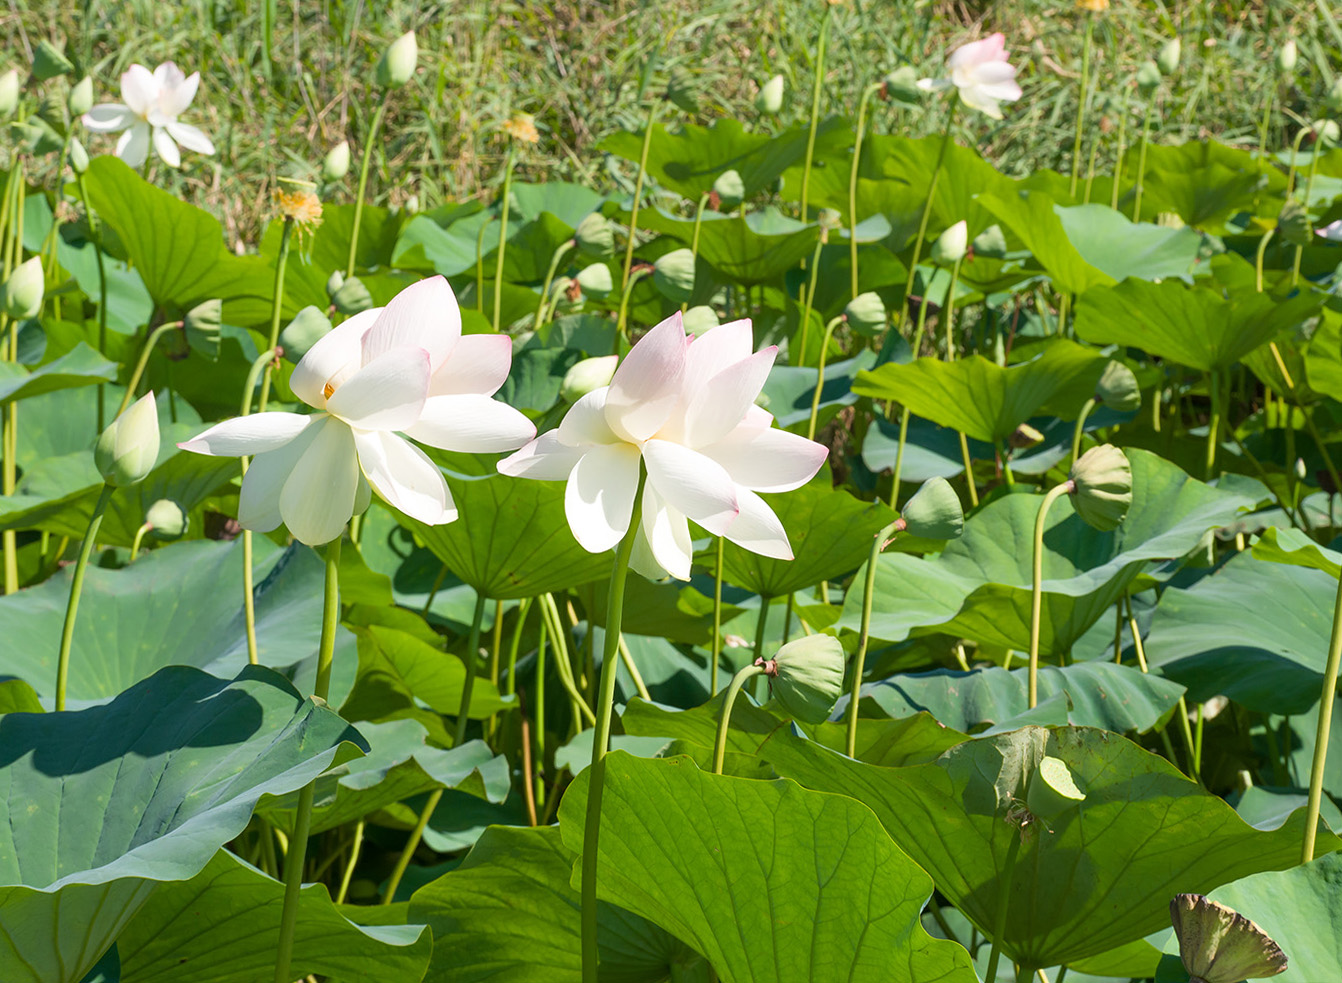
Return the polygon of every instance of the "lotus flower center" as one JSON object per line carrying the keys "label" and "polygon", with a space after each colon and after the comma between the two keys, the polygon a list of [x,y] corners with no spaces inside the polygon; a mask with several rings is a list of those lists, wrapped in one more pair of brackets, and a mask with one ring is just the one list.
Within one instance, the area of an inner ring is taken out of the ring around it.
{"label": "lotus flower center", "polygon": [[334,394],[335,388],[329,381],[324,385],[323,392],[323,398],[329,399]]}

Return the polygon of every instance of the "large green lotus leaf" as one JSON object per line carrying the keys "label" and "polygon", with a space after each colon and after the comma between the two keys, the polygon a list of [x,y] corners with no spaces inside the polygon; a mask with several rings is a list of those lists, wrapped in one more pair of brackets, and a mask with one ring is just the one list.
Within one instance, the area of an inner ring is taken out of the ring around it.
{"label": "large green lotus leaf", "polygon": [[[929,673],[895,675],[863,687],[862,695],[878,704],[883,712],[898,719],[925,710],[948,727],[969,733],[986,724],[994,726],[1018,717],[1027,710],[1027,669],[1010,670],[995,667],[967,672],[940,669]],[[1135,668],[1104,661],[1041,668],[1037,679],[1041,702],[1056,693],[1065,693],[1069,706],[1067,721],[1076,726],[1092,726],[1117,732],[1147,731],[1177,703],[1185,688],[1162,677],[1142,673]]]}
{"label": "large green lotus leaf", "polygon": [[[688,758],[640,759],[618,751],[607,757],[598,858],[598,896],[648,919],[704,954],[725,983],[812,979],[820,966],[827,978],[860,981],[975,981],[968,954],[959,945],[931,938],[922,928],[918,917],[933,889],[932,880],[892,843],[870,811],[848,797],[815,794],[787,781],[761,781],[705,774]],[[578,852],[582,845],[589,770],[575,780],[560,805],[560,828],[566,846]]]}
{"label": "large green lotus leaf", "polygon": [[1252,546],[1252,554],[1257,559],[1320,570],[1335,578],[1342,574],[1342,553],[1319,545],[1303,532],[1294,528],[1286,528],[1271,526],[1264,530]]}
{"label": "large green lotus leaf", "polygon": [[1078,303],[1075,326],[1078,335],[1091,343],[1132,346],[1178,364],[1203,371],[1224,370],[1284,330],[1300,324],[1318,311],[1322,298],[1306,293],[1279,302],[1267,294],[1233,288],[1229,292],[1202,286],[1190,287],[1174,279],[1157,282],[1129,279],[1117,285],[1090,290]]}
{"label": "large green lotus leaf", "polygon": [[[1295,366],[1299,361],[1298,355],[1293,360],[1292,353],[1298,351],[1298,344],[1278,342],[1278,348],[1291,371],[1296,388],[1305,390],[1305,402],[1311,392],[1326,395],[1334,399],[1342,399],[1342,315],[1325,306],[1320,312],[1318,323],[1305,348],[1303,359],[1304,372],[1300,373]],[[1290,388],[1282,383],[1274,383],[1275,391],[1286,393]],[[1264,374],[1255,371],[1262,379]]]}
{"label": "large green lotus leaf", "polygon": [[7,715],[0,719],[0,900],[0,977],[16,983],[77,983],[161,881],[187,880],[201,871],[220,848],[244,830],[260,797],[297,790],[363,743],[358,734],[332,711],[300,696],[282,677],[264,667],[248,667],[234,680],[219,679],[190,667],[172,666],[136,684],[107,704],[76,712]]}
{"label": "large green lotus leaf", "polygon": [[[1058,207],[1050,196],[1040,191],[1021,191],[1014,194],[980,194],[977,201],[1021,241],[1051,278],[1059,292],[1082,294],[1093,286],[1112,284],[1115,278],[1086,259],[1069,237]],[[1082,224],[1073,218],[1072,225]]]}
{"label": "large green lotus leaf", "polygon": [[[713,600],[694,586],[675,582],[652,583],[639,575],[627,579],[622,627],[625,634],[659,636],[672,641],[706,646],[711,642]],[[607,580],[584,584],[574,592],[582,600],[584,611],[594,624],[605,628],[609,584]],[[723,625],[742,613],[743,609],[724,601],[721,617]]]}
{"label": "large green lotus leaf", "polygon": [[0,363],[0,405],[10,402],[61,390],[115,381],[118,367],[86,344],[80,343],[72,351],[32,371],[12,362]]}
{"label": "large green lotus leaf", "polygon": [[[252,983],[273,973],[283,904],[284,885],[223,849],[191,880],[161,885],[118,937],[122,983]],[[309,884],[301,890],[293,944],[292,966],[295,979],[316,973],[328,978],[367,980],[371,983],[402,983],[423,978],[432,948],[432,934],[424,924],[362,926],[344,917],[323,885]]]}
{"label": "large green lotus leaf", "polygon": [[[1176,466],[1147,451],[1128,450],[1133,476],[1133,505],[1125,521],[1114,531],[1102,533],[1080,520],[1067,498],[1054,502],[1045,521],[1040,652],[1064,653],[1105,613],[1152,560],[1180,558],[1194,548],[1207,530],[1232,520],[1237,510],[1254,504],[1247,496],[1214,488],[1189,477]],[[921,559],[907,554],[887,553],[878,558],[870,631],[875,638],[898,643],[912,634],[944,632],[1019,650],[1028,648],[1034,527],[1040,502],[1037,495],[1007,495],[986,504],[966,522],[962,538],[952,542],[934,559]],[[858,575],[846,595],[839,626],[857,631],[861,620],[863,576]]]}
{"label": "large green lotus leaf", "polygon": [[[416,891],[410,903],[410,918],[431,925],[436,949],[424,983],[482,983],[505,980],[509,983],[575,983],[581,979],[580,893],[569,885],[575,854],[563,844],[557,827],[517,828],[497,826],[487,830],[459,867]],[[671,935],[637,915],[605,902],[598,902],[598,934],[602,983],[649,983],[664,979],[705,980],[703,959]]]}
{"label": "large green lotus leaf", "polygon": [[897,401],[915,415],[962,432],[974,439],[998,445],[1047,403],[1069,407],[1071,417],[1092,396],[1107,359],[1097,352],[1063,338],[1045,345],[1041,354],[1029,362],[1003,367],[978,354],[951,362],[924,357],[907,364],[886,363],[872,370],[859,372],[852,390],[861,396]]}
{"label": "large green lotus leaf", "polygon": [[[354,204],[323,204],[321,224],[301,237],[295,236],[286,270],[286,288],[294,270],[308,267],[321,285],[336,270],[344,272],[348,264],[355,209]],[[407,213],[365,203],[361,211],[359,241],[356,256],[356,271],[373,269],[390,265],[397,238],[406,221]],[[260,253],[267,258],[268,266],[278,258],[283,221],[276,218],[267,225],[260,246]]]}
{"label": "large green lotus leaf", "polygon": [[[72,702],[107,700],[169,664],[183,664],[222,674],[236,673],[247,661],[242,599],[242,544],[193,539],[148,552],[123,569],[87,568],[71,651],[67,695]],[[255,605],[259,659],[264,664],[288,668],[314,655],[319,638],[324,564],[309,548],[297,545],[283,551],[263,537],[255,537]],[[74,567],[68,567],[41,584],[0,599],[0,632],[8,641],[0,650],[0,674],[24,679],[46,698],[53,694],[60,637]],[[337,663],[348,663],[348,634],[342,631]]]}
{"label": "large green lotus leaf", "polygon": [[[726,278],[747,285],[754,285],[774,280],[814,253],[821,229],[815,224],[806,224],[784,216],[774,207],[748,213],[744,217],[707,211],[703,214],[699,234],[699,257],[711,265]],[[692,239],[694,218],[676,218],[656,207],[639,211],[638,228],[659,231],[675,237],[688,244]]]}
{"label": "large green lotus leaf", "polygon": [[1146,223],[1134,223],[1121,213],[1103,205],[1090,204],[1071,207],[1056,207],[1056,213],[1071,244],[1084,261],[1117,282],[1130,277],[1149,281],[1175,277],[1185,279],[1191,277],[1202,243],[1202,236],[1189,227],[1175,228]]}
{"label": "large green lotus leaf", "polygon": [[[1289,867],[1298,859],[1304,816],[1299,811],[1279,829],[1264,832],[1248,826],[1225,802],[1183,776],[1167,761],[1112,733],[1094,728],[1028,728],[959,745],[931,764],[893,769],[862,763],[787,734],[776,735],[760,752],[780,773],[814,789],[851,796],[873,809],[897,844],[934,877],[938,889],[981,930],[991,933],[997,917],[997,872],[1003,870],[1010,840],[1020,829],[1004,819],[1013,802],[1025,799],[1024,770],[1045,754],[1064,760],[1086,798],[1077,809],[1030,826],[1014,869],[1002,949],[1006,957],[1030,967],[1049,967],[1099,955],[1168,925],[1168,901],[1176,892],[1205,892],[1246,874]],[[1319,831],[1319,852],[1336,850],[1342,843],[1323,825]]]}
{"label": "large green lotus leaf", "polygon": [[[781,427],[804,433],[804,426],[809,421],[818,375],[816,368],[775,364],[762,391],[760,405],[772,413]],[[828,364],[825,369],[818,414],[818,425],[823,425],[842,407],[856,402],[857,397],[852,390],[854,378],[861,371],[875,364],[876,354],[868,349],[864,349],[853,358]]]}
{"label": "large green lotus leaf", "polygon": [[[1143,214],[1153,217],[1162,212],[1174,212],[1187,224],[1213,234],[1225,234],[1228,221],[1241,212],[1271,207],[1284,196],[1286,181],[1284,172],[1256,159],[1247,151],[1204,139],[1176,145],[1150,145],[1146,147],[1146,168],[1143,186]],[[1127,173],[1135,174],[1139,155],[1138,147],[1130,148],[1125,162]]]}
{"label": "large green lotus leaf", "polygon": [[605,199],[603,195],[583,185],[562,181],[546,181],[538,183],[514,182],[511,188],[512,200],[510,210],[525,220],[532,221],[547,213],[571,228],[576,228],[586,215],[598,209]]}
{"label": "large green lotus leaf", "polygon": [[[762,496],[783,524],[793,548],[794,560],[782,560],[765,557],[728,542],[723,545],[724,581],[766,597],[783,596],[846,573],[858,567],[869,554],[873,536],[896,519],[896,514],[880,502],[863,502],[842,489],[835,489],[828,475],[791,492]],[[716,550],[711,548],[697,557],[712,570],[716,565]]]}
{"label": "large green lotus leaf", "polygon": [[[393,261],[397,267],[418,269],[424,272],[435,272],[451,278],[475,270],[477,263],[491,248],[489,244],[478,240],[479,233],[486,222],[497,222],[495,210],[478,211],[445,227],[426,214],[416,215],[405,224],[397,241]],[[509,227],[510,235],[523,223],[510,217]]]}

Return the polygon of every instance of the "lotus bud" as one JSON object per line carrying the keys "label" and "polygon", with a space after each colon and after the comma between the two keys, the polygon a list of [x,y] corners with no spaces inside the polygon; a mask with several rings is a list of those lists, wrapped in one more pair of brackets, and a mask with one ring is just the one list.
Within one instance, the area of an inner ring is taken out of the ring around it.
{"label": "lotus bud", "polygon": [[662,294],[672,301],[678,303],[688,302],[693,293],[695,281],[695,256],[688,248],[680,248],[665,254],[654,262],[653,269],[653,277],[654,283]]}
{"label": "lotus bud", "polygon": [[581,296],[581,286],[575,288],[576,282],[573,278],[566,276],[558,276],[551,282],[548,300],[553,307],[566,306],[572,306]]}
{"label": "lotus bud", "polygon": [[0,75],[0,117],[7,116],[13,113],[18,105],[21,87],[21,83],[17,70],[11,69]]}
{"label": "lotus bud", "polygon": [[35,256],[20,265],[13,271],[3,287],[4,312],[11,318],[19,320],[35,317],[41,312],[44,295],[44,277],[40,257]]}
{"label": "lotus bud", "polygon": [[964,523],[964,515],[959,497],[945,478],[937,476],[926,481],[906,504],[895,527],[918,538],[944,541],[957,539],[961,536]]}
{"label": "lotus bud", "polygon": [[846,659],[841,643],[832,635],[816,634],[797,639],[782,646],[771,660],[758,659],[755,664],[771,677],[773,695],[785,712],[803,723],[816,724],[824,722],[828,718],[843,690],[843,678]]}
{"label": "lotus bud", "polygon": [[184,331],[188,345],[197,352],[213,360],[218,358],[222,320],[222,300],[212,299],[204,302],[189,310],[183,320]]}
{"label": "lotus bud", "polygon": [[917,73],[911,65],[904,65],[886,74],[883,80],[885,97],[906,104],[915,105],[921,102],[924,92],[917,87],[918,77]]}
{"label": "lotus bud", "polygon": [[745,195],[745,186],[740,173],[733,168],[722,173],[715,181],[712,189],[718,196],[722,209],[731,210],[740,205]]}
{"label": "lotus bud", "polygon": [[348,141],[342,141],[326,153],[323,163],[323,181],[330,183],[337,182],[344,178],[349,171],[351,154]]}
{"label": "lotus bud", "polygon": [[784,78],[781,74],[772,77],[762,85],[756,98],[755,104],[760,113],[772,116],[777,115],[781,110],[783,103],[785,83]]}
{"label": "lotus bud", "polygon": [[718,326],[720,321],[715,310],[711,306],[701,305],[688,308],[682,315],[682,322],[684,330],[690,335],[697,337]]}
{"label": "lotus bud", "polygon": [[1335,77],[1329,88],[1325,98],[1325,106],[1332,112],[1342,112],[1342,75]]}
{"label": "lotus bud", "polygon": [[43,40],[38,45],[34,52],[32,64],[32,75],[39,81],[43,81],[66,74],[73,71],[74,67],[64,53],[48,40]]}
{"label": "lotus bud", "polygon": [[1008,438],[1008,445],[1014,450],[1026,449],[1036,446],[1044,440],[1044,436],[1039,430],[1027,423],[1021,423]]}
{"label": "lotus bud", "polygon": [[356,277],[350,277],[345,279],[331,298],[333,304],[339,312],[348,316],[374,307],[373,301],[367,287]]}
{"label": "lotus bud", "polygon": [[152,390],[133,404],[103,431],[95,447],[95,463],[99,472],[107,483],[115,487],[125,487],[142,481],[153,468],[159,451],[160,437],[155,399]]}
{"label": "lotus bud", "polygon": [[296,364],[322,337],[332,330],[332,325],[325,312],[313,305],[309,305],[298,312],[294,318],[281,332],[279,338],[284,358]]}
{"label": "lotus bud", "polygon": [[417,194],[413,193],[406,198],[401,207],[402,214],[412,216],[419,213],[420,209],[420,201]]}
{"label": "lotus bud", "polygon": [[1159,86],[1162,76],[1159,68],[1155,62],[1148,60],[1141,65],[1136,74],[1136,81],[1139,88],[1143,93],[1149,93]]}
{"label": "lotus bud", "polygon": [[418,51],[415,33],[411,30],[393,41],[385,51],[376,66],[375,77],[377,84],[383,88],[391,89],[401,87],[411,79],[417,66]]}
{"label": "lotus bud", "polygon": [[600,212],[592,212],[583,218],[575,230],[574,239],[580,250],[589,255],[599,257],[609,257],[614,254],[615,244],[614,233],[609,221]]}
{"label": "lotus bud", "polygon": [[596,263],[586,267],[578,273],[575,279],[583,292],[596,299],[601,299],[610,294],[613,289],[613,278],[609,267],[603,263]]}
{"label": "lotus bud", "polygon": [[1342,130],[1336,122],[1330,119],[1317,119],[1310,124],[1310,128],[1318,148],[1327,149],[1336,146],[1342,134]]}
{"label": "lotus bud", "polygon": [[696,113],[699,108],[700,87],[698,82],[690,72],[678,66],[671,73],[666,93],[667,98],[680,109],[688,113]]}
{"label": "lotus bud", "polygon": [[1170,913],[1175,936],[1178,942],[1180,959],[1190,979],[1205,983],[1239,983],[1243,980],[1272,977],[1288,969],[1288,958],[1279,945],[1250,919],[1228,907],[1198,894],[1178,894],[1170,902]]}
{"label": "lotus bud", "polygon": [[1007,244],[1004,233],[1000,225],[995,224],[990,226],[973,239],[972,247],[976,256],[980,256],[992,258],[1004,258],[1007,251]]}
{"label": "lotus bud", "polygon": [[1294,73],[1298,60],[1298,49],[1294,39],[1289,39],[1277,51],[1275,57],[1275,66],[1278,72],[1284,74]]}
{"label": "lotus bud", "polygon": [[1072,467],[1069,477],[1072,486],[1071,495],[1073,507],[1084,522],[1101,531],[1110,531],[1116,528],[1127,515],[1133,499],[1131,466],[1123,451],[1112,445],[1107,444],[1094,447],[1082,454]]}
{"label": "lotus bud", "polygon": [[560,395],[565,401],[572,403],[593,390],[609,385],[618,364],[618,355],[610,355],[584,359],[573,365],[565,375],[561,384]]}
{"label": "lotus bud", "polygon": [[1107,408],[1116,412],[1133,412],[1140,408],[1142,400],[1140,386],[1135,375],[1124,363],[1117,361],[1110,361],[1106,365],[1096,386],[1096,400]]}
{"label": "lotus bud", "polygon": [[1181,55],[1181,41],[1176,37],[1166,42],[1161,48],[1156,59],[1156,64],[1161,74],[1167,76],[1176,71],[1179,66]]}
{"label": "lotus bud", "polygon": [[851,300],[845,308],[844,315],[847,322],[857,332],[869,337],[878,334],[886,327],[888,316],[884,302],[878,293],[869,291],[861,294]]}
{"label": "lotus bud", "polygon": [[72,87],[67,99],[67,106],[71,117],[81,117],[92,108],[94,96],[93,82],[91,77],[86,76]]}
{"label": "lotus bud", "polygon": [[1056,757],[1044,756],[1029,779],[1026,797],[1026,805],[1032,815],[1043,820],[1056,819],[1071,809],[1078,807],[1087,796],[1077,785],[1071,771],[1065,762]]}
{"label": "lotus bud", "polygon": [[961,220],[943,232],[933,244],[930,253],[930,257],[933,263],[943,266],[951,266],[963,259],[968,251],[968,240],[967,221]]}
{"label": "lotus bud", "polygon": [[325,287],[328,297],[332,299],[339,291],[343,285],[345,278],[343,273],[339,270],[334,270],[328,278]]}
{"label": "lotus bud", "polygon": [[161,499],[152,504],[145,514],[145,521],[149,528],[150,535],[159,540],[171,541],[179,538],[186,533],[189,523],[188,515],[178,502],[168,499]]}
{"label": "lotus bud", "polygon": [[69,160],[72,168],[76,175],[82,175],[87,171],[89,164],[89,156],[82,144],[77,138],[71,137],[69,148]]}

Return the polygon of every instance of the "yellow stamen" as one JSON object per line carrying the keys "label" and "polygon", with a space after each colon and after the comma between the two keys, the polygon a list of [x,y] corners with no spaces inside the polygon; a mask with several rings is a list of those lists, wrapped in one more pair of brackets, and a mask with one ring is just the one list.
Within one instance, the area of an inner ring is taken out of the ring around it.
{"label": "yellow stamen", "polygon": [[324,386],[323,391],[323,398],[329,399],[333,394],[335,390],[331,383],[327,382]]}

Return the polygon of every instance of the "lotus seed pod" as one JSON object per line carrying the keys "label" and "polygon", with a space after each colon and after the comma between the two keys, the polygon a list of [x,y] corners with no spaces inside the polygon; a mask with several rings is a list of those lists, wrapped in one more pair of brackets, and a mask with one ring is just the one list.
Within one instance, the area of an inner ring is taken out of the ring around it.
{"label": "lotus seed pod", "polygon": [[115,487],[124,487],[138,483],[146,477],[154,466],[160,448],[160,437],[155,399],[152,390],[133,404],[103,431],[95,447],[95,463],[99,472],[107,483]]}
{"label": "lotus seed pod", "polygon": [[1085,793],[1078,787],[1070,770],[1065,762],[1056,757],[1044,756],[1029,780],[1026,799],[1027,808],[1035,817],[1045,820],[1056,819],[1069,810],[1077,807],[1086,797]]}
{"label": "lotus seed pod", "polygon": [[842,645],[833,635],[817,634],[800,638],[783,645],[771,660],[757,662],[772,679],[772,694],[785,712],[803,723],[816,724],[823,722],[828,718],[843,690],[843,679],[846,660]]}
{"label": "lotus seed pod", "polygon": [[[331,297],[332,303],[339,312],[347,316],[355,314],[373,307],[373,301],[367,287],[356,277],[345,278]],[[330,281],[328,281],[328,291],[330,286]]]}
{"label": "lotus seed pod", "polygon": [[417,66],[418,50],[414,30],[404,34],[391,43],[383,54],[376,67],[375,76],[377,84],[384,88],[399,88],[411,79]]}
{"label": "lotus seed pod", "polygon": [[561,384],[560,395],[565,401],[572,403],[593,390],[609,385],[618,364],[618,355],[610,355],[584,359],[573,365],[565,375]]}
{"label": "lotus seed pod", "polygon": [[680,248],[665,254],[654,263],[653,276],[654,283],[662,294],[672,301],[678,303],[685,303],[691,298],[695,282],[695,256],[688,248]]}
{"label": "lotus seed pod", "polygon": [[1181,57],[1181,41],[1176,37],[1166,42],[1161,48],[1156,59],[1157,66],[1162,75],[1168,76],[1178,69]]}
{"label": "lotus seed pod", "polygon": [[67,107],[72,117],[79,117],[90,111],[93,105],[94,91],[92,78],[86,76],[72,87],[67,98]]}
{"label": "lotus seed pod", "polygon": [[937,476],[926,481],[904,506],[900,517],[905,531],[918,538],[945,541],[961,538],[965,518],[959,497],[945,478]]}
{"label": "lotus seed pod", "polygon": [[222,300],[212,299],[204,302],[189,310],[183,320],[184,331],[188,345],[194,350],[212,360],[218,358],[222,320]]}
{"label": "lotus seed pod", "polygon": [[699,108],[700,85],[693,75],[684,68],[678,67],[672,71],[666,92],[667,98],[680,109],[688,113],[696,113]]}
{"label": "lotus seed pod", "polygon": [[713,185],[713,190],[718,196],[721,205],[724,210],[731,210],[740,205],[745,195],[745,186],[740,173],[733,168],[722,173],[715,181]]}
{"label": "lotus seed pod", "polygon": [[761,87],[755,101],[756,108],[763,114],[772,116],[777,114],[781,111],[783,103],[785,83],[783,75],[779,74],[772,77],[766,82]]}
{"label": "lotus seed pod", "polygon": [[932,245],[930,256],[933,263],[942,266],[951,266],[965,257],[968,249],[968,229],[966,220],[961,220],[945,230]]}
{"label": "lotus seed pod", "polygon": [[14,112],[18,105],[21,83],[17,70],[11,69],[0,75],[0,117],[8,116]]}
{"label": "lotus seed pod", "polygon": [[848,324],[861,334],[868,336],[874,336],[884,329],[889,318],[884,302],[878,293],[870,291],[860,294],[851,300],[845,308],[844,315]]}
{"label": "lotus seed pod", "polygon": [[5,283],[3,288],[4,312],[11,318],[19,320],[35,317],[41,312],[44,295],[44,277],[40,257],[34,256],[16,268]]}
{"label": "lotus seed pod", "polygon": [[1136,74],[1136,81],[1139,88],[1143,93],[1149,93],[1159,86],[1162,76],[1158,65],[1153,61],[1148,60],[1141,65]]}
{"label": "lotus seed pod", "polygon": [[74,67],[64,53],[48,40],[43,40],[38,45],[34,52],[32,64],[32,75],[39,81],[44,81],[73,71]]}
{"label": "lotus seed pod", "polygon": [[351,154],[348,141],[342,141],[329,150],[323,161],[323,180],[327,182],[335,182],[344,178],[350,169]]}
{"label": "lotus seed pod", "polygon": [[904,65],[886,74],[884,78],[885,93],[886,97],[902,103],[915,105],[922,101],[924,93],[917,85],[918,79],[917,73],[911,65]]}
{"label": "lotus seed pod", "polygon": [[1275,57],[1275,66],[1278,72],[1284,74],[1294,73],[1298,60],[1298,49],[1294,39],[1288,39],[1277,51]]}
{"label": "lotus seed pod", "polygon": [[149,527],[149,532],[155,539],[169,541],[177,539],[186,533],[189,523],[188,515],[179,503],[170,499],[159,499],[145,512],[145,520]]}
{"label": "lotus seed pod", "polygon": [[296,363],[323,337],[332,330],[332,325],[325,312],[312,304],[303,308],[281,332],[279,338],[285,360]]}
{"label": "lotus seed pod", "polygon": [[575,279],[585,294],[600,300],[610,294],[613,289],[613,278],[609,267],[603,263],[596,263],[586,267],[578,273]]}
{"label": "lotus seed pod", "polygon": [[1000,225],[993,224],[975,237],[972,244],[975,255],[992,258],[1004,258],[1007,251],[1007,244],[1004,233]]}
{"label": "lotus seed pod", "polygon": [[581,251],[589,255],[603,258],[613,256],[615,247],[614,233],[609,221],[600,212],[592,212],[583,218],[575,230],[574,239]]}
{"label": "lotus seed pod", "polygon": [[711,306],[701,305],[688,308],[682,315],[682,322],[684,330],[690,335],[697,337],[718,326],[720,321],[716,312]]}
{"label": "lotus seed pod", "polygon": [[1179,894],[1171,901],[1170,912],[1181,960],[1192,981],[1204,983],[1231,983],[1274,976],[1288,969],[1288,960],[1278,944],[1254,922],[1230,908],[1198,894]]}
{"label": "lotus seed pod", "polygon": [[72,168],[77,175],[82,175],[87,171],[89,164],[89,158],[86,150],[77,138],[71,137],[69,148],[69,160]]}
{"label": "lotus seed pod", "polygon": [[1142,400],[1139,382],[1133,372],[1124,363],[1117,361],[1110,361],[1106,365],[1096,386],[1096,397],[1098,402],[1107,408],[1116,412],[1133,412],[1140,408]]}
{"label": "lotus seed pod", "polygon": [[1336,146],[1342,134],[1342,130],[1336,122],[1330,119],[1317,119],[1310,124],[1310,128],[1319,149],[1328,149]]}
{"label": "lotus seed pod", "polygon": [[1026,449],[1036,446],[1044,440],[1044,436],[1038,429],[1027,423],[1021,423],[1008,438],[1008,443],[1011,448],[1017,450]]}
{"label": "lotus seed pod", "polygon": [[1071,494],[1074,509],[1084,522],[1101,531],[1110,531],[1116,528],[1127,515],[1133,499],[1131,466],[1123,451],[1112,445],[1107,444],[1094,447],[1082,454],[1072,467],[1069,477],[1073,487]]}

